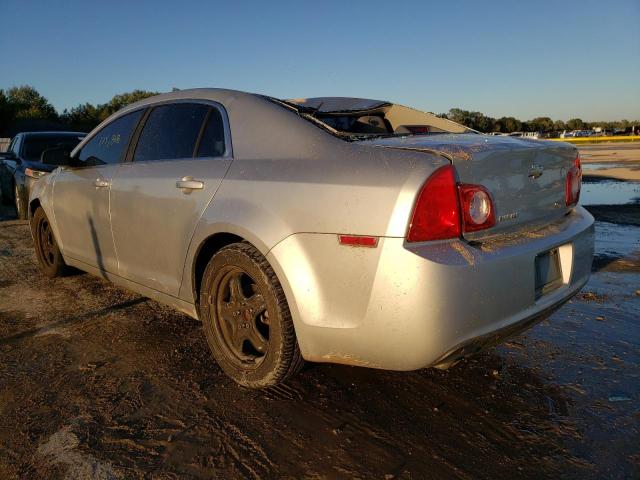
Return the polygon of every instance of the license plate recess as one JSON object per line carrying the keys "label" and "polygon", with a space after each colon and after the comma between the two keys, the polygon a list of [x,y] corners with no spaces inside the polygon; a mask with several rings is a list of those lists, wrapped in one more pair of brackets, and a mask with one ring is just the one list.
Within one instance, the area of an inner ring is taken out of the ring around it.
{"label": "license plate recess", "polygon": [[562,273],[558,249],[556,248],[537,255],[535,259],[535,293],[537,299],[562,285]]}

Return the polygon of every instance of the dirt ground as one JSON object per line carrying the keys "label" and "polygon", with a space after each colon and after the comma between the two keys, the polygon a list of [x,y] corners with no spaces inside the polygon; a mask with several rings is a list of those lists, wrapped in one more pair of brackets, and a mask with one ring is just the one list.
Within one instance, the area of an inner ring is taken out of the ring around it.
{"label": "dirt ground", "polygon": [[[495,349],[444,372],[430,370],[402,373],[332,365],[310,365],[287,385],[265,391],[244,390],[227,379],[211,358],[199,323],[162,305],[85,274],[50,280],[38,273],[27,224],[10,220],[10,211],[0,211],[0,268],[0,479],[222,478],[391,479],[456,478],[639,478],[640,470],[640,227],[632,222],[617,222],[619,206],[596,205],[597,252],[591,280],[581,293],[544,322]],[[634,219],[640,204],[626,202]]]}

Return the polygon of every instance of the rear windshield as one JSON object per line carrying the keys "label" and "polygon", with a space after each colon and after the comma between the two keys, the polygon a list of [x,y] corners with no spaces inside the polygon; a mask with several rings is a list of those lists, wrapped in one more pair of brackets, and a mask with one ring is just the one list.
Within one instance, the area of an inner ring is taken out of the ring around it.
{"label": "rear windshield", "polygon": [[289,101],[270,98],[270,100],[295,111],[301,116],[333,134],[350,141],[364,140],[376,137],[426,135],[447,133],[451,134],[462,133],[475,133],[471,129],[444,118],[397,104],[385,103],[368,110],[323,111]]}
{"label": "rear windshield", "polygon": [[44,150],[55,147],[66,147],[71,151],[80,141],[85,135],[32,135],[26,137],[24,143],[21,157],[29,161],[39,161]]}

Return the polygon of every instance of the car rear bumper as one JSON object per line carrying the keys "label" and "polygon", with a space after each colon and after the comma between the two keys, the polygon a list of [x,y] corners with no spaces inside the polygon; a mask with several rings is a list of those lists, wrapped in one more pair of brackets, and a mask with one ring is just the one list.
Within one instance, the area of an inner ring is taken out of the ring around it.
{"label": "car rear bumper", "polygon": [[[452,363],[458,358],[530,326],[577,293],[589,278],[593,253],[593,218],[580,206],[560,221],[543,229],[474,246],[458,240],[408,245],[402,238],[380,238],[377,249],[339,246],[336,235],[314,234],[297,234],[287,238],[270,251],[268,257],[282,283],[289,302],[303,356],[310,361],[342,363],[398,370],[409,370]],[[561,278],[554,290],[536,294],[536,256],[555,249],[559,251]]]}
{"label": "car rear bumper", "polygon": [[442,369],[446,369],[454,365],[464,358],[474,355],[482,351],[497,345],[506,339],[517,335],[527,330],[546,318],[571,298],[571,296],[566,296],[554,305],[523,319],[483,335],[471,339],[454,348],[435,361],[432,366]]}

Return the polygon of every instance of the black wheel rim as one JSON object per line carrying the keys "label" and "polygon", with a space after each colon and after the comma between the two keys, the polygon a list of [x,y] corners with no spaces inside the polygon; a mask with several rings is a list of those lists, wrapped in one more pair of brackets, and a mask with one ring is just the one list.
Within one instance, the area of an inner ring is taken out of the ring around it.
{"label": "black wheel rim", "polygon": [[216,311],[215,320],[217,329],[224,348],[228,353],[230,357],[239,367],[252,368],[261,363],[267,353],[269,342],[269,314],[264,296],[260,292],[254,279],[245,271],[239,267],[233,267],[221,272],[217,286],[215,305]]}
{"label": "black wheel rim", "polygon": [[49,223],[46,219],[42,219],[39,224],[38,233],[38,243],[41,259],[46,266],[52,266],[55,261],[55,244],[52,231]]}

